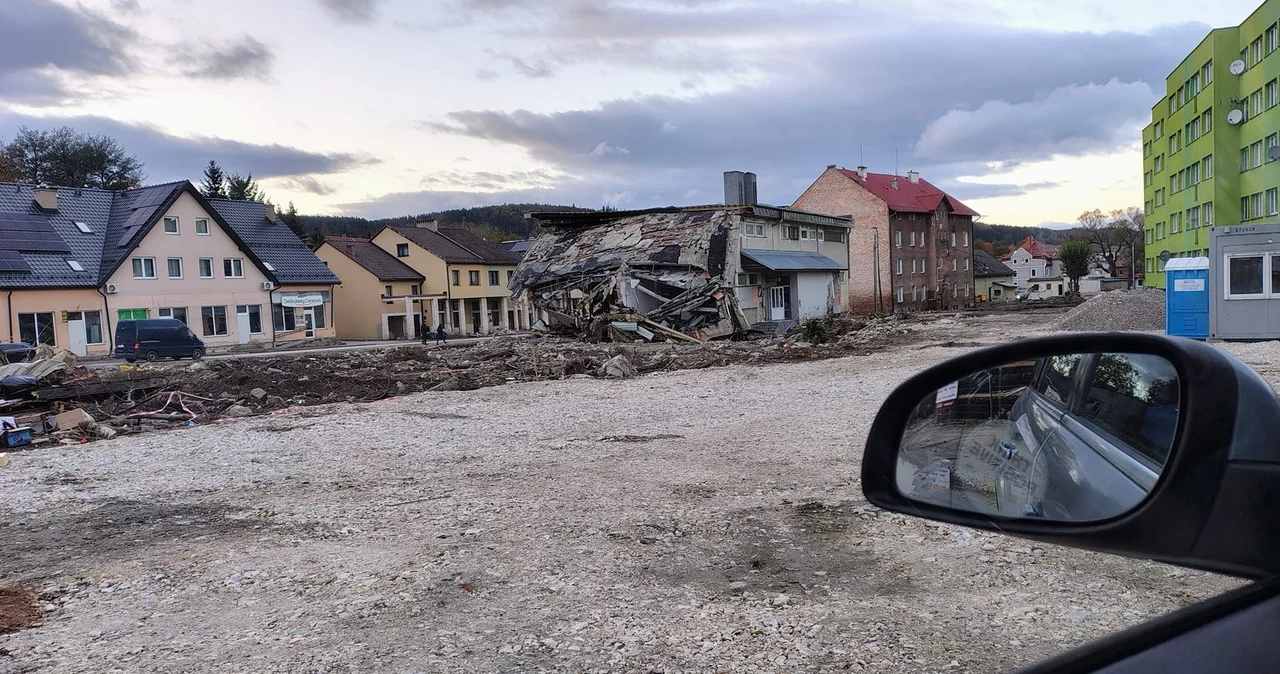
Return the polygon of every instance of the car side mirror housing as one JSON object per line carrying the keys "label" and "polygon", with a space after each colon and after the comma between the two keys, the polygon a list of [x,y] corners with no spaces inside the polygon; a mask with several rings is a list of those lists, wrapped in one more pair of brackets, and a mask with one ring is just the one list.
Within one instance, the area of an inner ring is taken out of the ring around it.
{"label": "car side mirror housing", "polygon": [[1133,333],[1075,335],[1030,339],[974,352],[929,368],[905,382],[886,399],[871,428],[862,465],[863,490],[871,504],[896,512],[1068,546],[1149,559],[1256,579],[1280,573],[1280,511],[1274,505],[1280,497],[1280,405],[1270,386],[1248,366],[1217,347],[1196,341]]}

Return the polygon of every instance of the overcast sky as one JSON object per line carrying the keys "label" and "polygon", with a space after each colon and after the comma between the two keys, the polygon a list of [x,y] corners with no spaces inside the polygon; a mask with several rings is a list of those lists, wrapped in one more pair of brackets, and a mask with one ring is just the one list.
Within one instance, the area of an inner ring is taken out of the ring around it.
{"label": "overcast sky", "polygon": [[150,182],[198,178],[211,157],[230,171],[253,172],[276,203],[294,201],[302,212],[380,217],[510,201],[639,207],[719,202],[724,170],[755,171],[764,203],[790,204],[830,163],[885,172],[916,170],[983,213],[985,221],[1023,225],[1069,222],[1085,209],[1136,206],[1142,202],[1140,132],[1163,93],[1165,77],[1213,26],[1236,25],[1260,0],[896,0],[237,0],[0,0],[0,139],[10,138],[20,124],[43,129],[68,123],[78,130],[115,135],[144,162]]}

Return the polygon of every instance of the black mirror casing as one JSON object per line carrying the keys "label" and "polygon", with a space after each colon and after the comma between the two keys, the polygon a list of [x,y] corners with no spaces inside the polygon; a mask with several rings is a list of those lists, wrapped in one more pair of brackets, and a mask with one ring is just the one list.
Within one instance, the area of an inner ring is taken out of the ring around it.
{"label": "black mirror casing", "polygon": [[[932,367],[904,382],[887,398],[871,427],[863,460],[862,479],[864,493],[872,504],[891,511],[1057,544],[1165,562],[1244,577],[1263,578],[1280,572],[1280,459],[1280,406],[1270,386],[1246,365],[1216,347],[1197,341],[1136,333],[1096,333],[1028,339],[973,352]],[[934,391],[971,373],[1015,361],[1086,352],[1137,353],[1161,356],[1178,368],[1180,392],[1179,416],[1173,446],[1163,471],[1147,498],[1130,511],[1108,520],[1076,523],[1002,517],[961,511],[910,499],[899,492],[895,479],[899,445],[911,410]]]}

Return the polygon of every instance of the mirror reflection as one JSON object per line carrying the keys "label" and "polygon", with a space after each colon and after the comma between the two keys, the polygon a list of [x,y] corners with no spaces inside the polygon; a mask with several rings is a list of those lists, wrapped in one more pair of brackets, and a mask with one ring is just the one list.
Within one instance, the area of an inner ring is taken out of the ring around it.
{"label": "mirror reflection", "polygon": [[1069,522],[1093,521],[1118,516],[1136,507],[1154,487],[1174,441],[1179,405],[1179,382],[1176,368],[1163,357],[1145,354],[1079,353],[1011,363],[971,374],[932,393],[915,407],[900,443],[897,471],[898,488],[907,498],[974,513]]}

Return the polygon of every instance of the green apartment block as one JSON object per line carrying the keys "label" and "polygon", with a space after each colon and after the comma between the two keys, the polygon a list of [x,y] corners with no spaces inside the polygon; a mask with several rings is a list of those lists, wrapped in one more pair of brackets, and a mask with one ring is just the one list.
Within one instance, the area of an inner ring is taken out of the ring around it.
{"label": "green apartment block", "polygon": [[1152,123],[1143,130],[1144,197],[1147,286],[1164,288],[1165,282],[1160,254],[1167,249],[1172,257],[1208,256],[1210,226],[1280,221],[1280,151],[1277,133],[1280,129],[1280,53],[1280,0],[1268,0],[1237,27],[1214,29],[1168,77],[1166,97],[1152,109]]}

